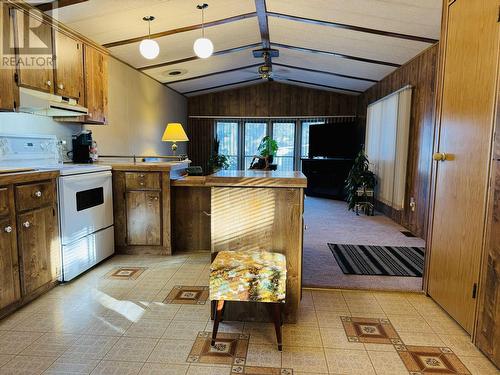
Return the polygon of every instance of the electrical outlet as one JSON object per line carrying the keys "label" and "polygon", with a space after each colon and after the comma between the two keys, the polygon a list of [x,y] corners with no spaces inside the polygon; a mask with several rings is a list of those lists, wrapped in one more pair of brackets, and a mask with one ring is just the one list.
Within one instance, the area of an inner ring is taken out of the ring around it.
{"label": "electrical outlet", "polygon": [[415,212],[416,208],[416,202],[413,196],[412,198],[411,196],[409,205],[412,212]]}

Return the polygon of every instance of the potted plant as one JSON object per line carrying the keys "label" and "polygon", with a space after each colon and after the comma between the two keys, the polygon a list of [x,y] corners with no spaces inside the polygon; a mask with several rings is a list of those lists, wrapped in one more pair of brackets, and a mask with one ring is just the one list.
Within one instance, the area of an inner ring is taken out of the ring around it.
{"label": "potted plant", "polygon": [[228,169],[230,165],[229,160],[229,159],[226,155],[220,154],[219,153],[220,141],[216,138],[215,138],[211,157],[210,157],[208,165],[210,170],[210,174],[218,171],[222,169]]}
{"label": "potted plant", "polygon": [[345,187],[347,194],[348,210],[354,210],[356,203],[356,198],[358,195],[358,189],[363,189],[364,192],[373,191],[373,190],[377,183],[375,174],[369,170],[369,161],[363,149],[361,150],[356,157],[353,165],[345,182]]}
{"label": "potted plant", "polygon": [[270,165],[273,161],[274,155],[275,157],[278,150],[278,145],[276,141],[269,136],[265,136],[261,141],[258,147],[257,151],[259,152],[259,156],[266,158],[267,156],[268,160],[268,162]]}

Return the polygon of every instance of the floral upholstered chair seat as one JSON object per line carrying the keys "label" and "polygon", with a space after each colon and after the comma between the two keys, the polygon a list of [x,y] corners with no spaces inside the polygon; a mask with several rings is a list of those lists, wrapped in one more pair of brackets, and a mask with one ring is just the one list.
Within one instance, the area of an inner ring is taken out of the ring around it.
{"label": "floral upholstered chair seat", "polygon": [[283,254],[264,251],[221,251],[217,255],[211,266],[210,281],[210,300],[237,301],[268,302],[272,303],[285,302],[286,286],[286,258]]}

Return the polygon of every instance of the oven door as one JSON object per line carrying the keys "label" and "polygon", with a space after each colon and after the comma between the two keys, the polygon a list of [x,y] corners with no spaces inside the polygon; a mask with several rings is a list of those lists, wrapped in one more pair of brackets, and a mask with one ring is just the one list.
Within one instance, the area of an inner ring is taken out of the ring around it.
{"label": "oven door", "polygon": [[87,173],[77,175],[61,176],[59,179],[59,205],[62,245],[69,244],[85,236],[113,225],[112,184],[112,175],[110,171]]}

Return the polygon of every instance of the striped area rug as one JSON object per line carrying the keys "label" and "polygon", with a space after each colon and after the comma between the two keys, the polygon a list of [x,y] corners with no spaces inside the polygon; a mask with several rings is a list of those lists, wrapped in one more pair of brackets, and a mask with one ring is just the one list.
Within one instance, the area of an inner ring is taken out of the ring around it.
{"label": "striped area rug", "polygon": [[422,277],[424,262],[424,248],[418,247],[383,246],[363,245],[341,244],[329,244],[328,245],[344,274],[367,275],[400,276]]}

